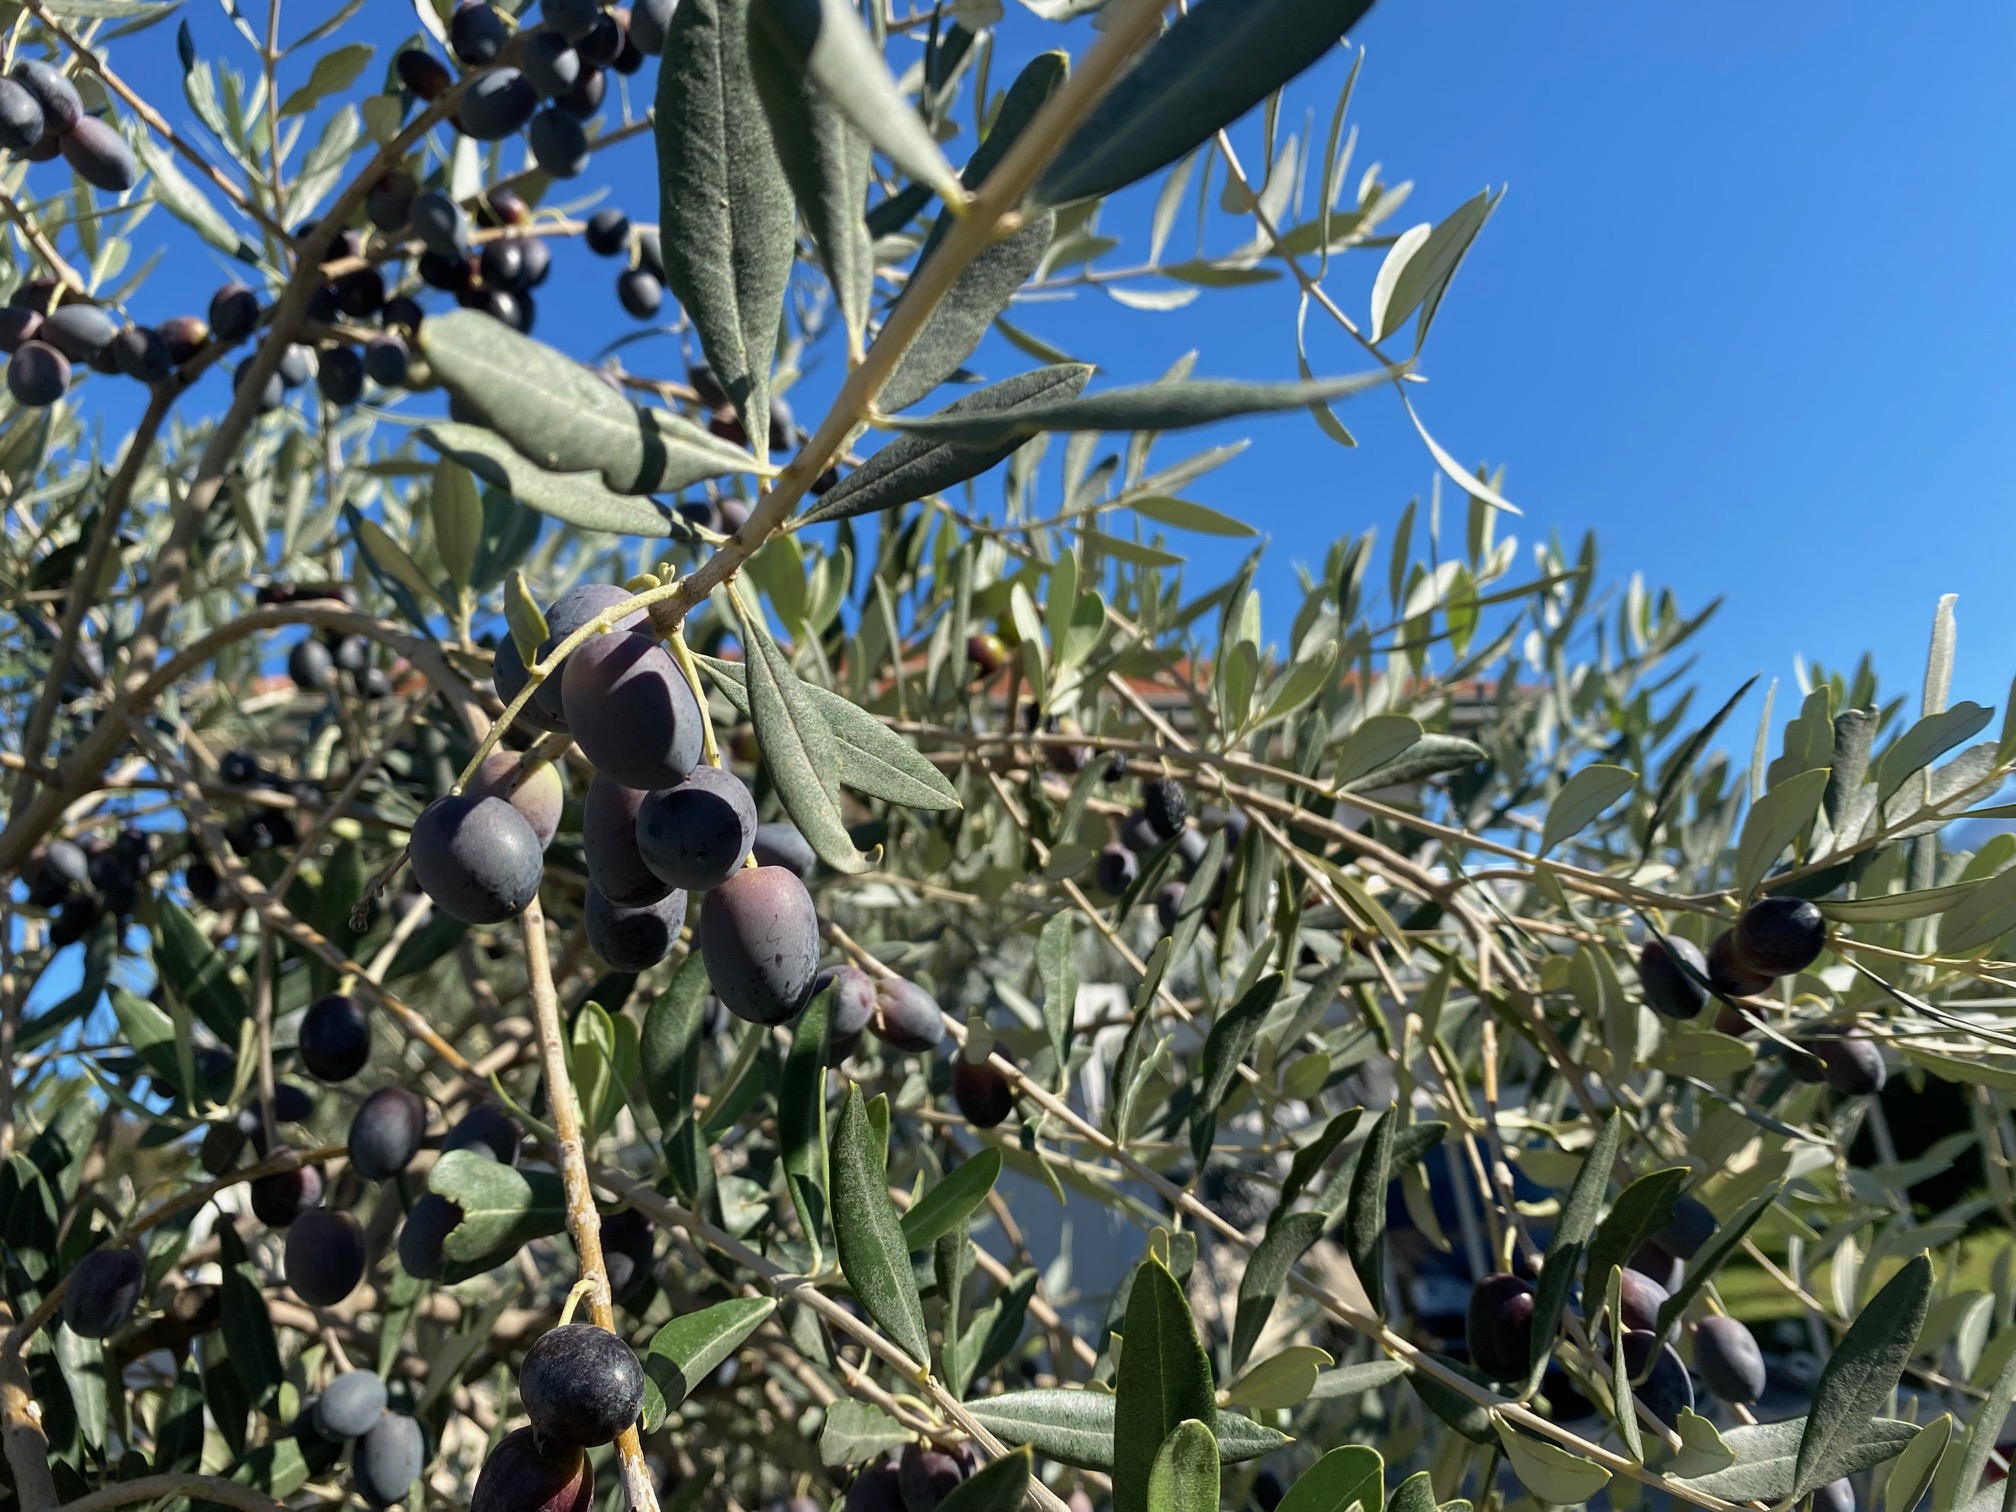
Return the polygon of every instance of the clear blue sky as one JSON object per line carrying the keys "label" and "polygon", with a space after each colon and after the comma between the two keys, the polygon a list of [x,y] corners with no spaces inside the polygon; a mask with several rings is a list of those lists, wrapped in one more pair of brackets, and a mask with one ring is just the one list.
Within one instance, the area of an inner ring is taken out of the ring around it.
{"label": "clear blue sky", "polygon": [[[1606,574],[1673,586],[1690,610],[1719,592],[1727,605],[1701,644],[1704,680],[1720,689],[1758,670],[1790,680],[1795,652],[1837,664],[1873,647],[1889,688],[1915,687],[1936,595],[1959,592],[1960,660],[1954,694],[2000,704],[2016,661],[2016,602],[2003,587],[2016,538],[2004,452],[2016,415],[2016,314],[2010,292],[2016,120],[2009,93],[2016,13],[1974,0],[1913,9],[1794,0],[1772,5],[1384,0],[1354,37],[1369,49],[1352,116],[1361,133],[1358,159],[1417,185],[1393,228],[1440,217],[1483,186],[1508,188],[1446,302],[1424,358],[1423,414],[1460,461],[1505,466],[1521,539],[1599,531]],[[1345,410],[1362,446],[1343,452],[1301,417],[1255,422],[1250,454],[1190,491],[1269,532],[1274,610],[1285,614],[1293,560],[1318,561],[1330,536],[1390,522],[1430,482],[1433,466],[1389,396],[1372,396]],[[1202,372],[1256,378],[1292,377],[1294,296],[1288,283],[1212,295],[1176,315],[1128,311],[1097,295],[1016,312],[1029,329],[1110,363],[1111,380],[1147,378],[1194,345]],[[541,297],[541,334],[584,356],[628,327],[609,294],[615,268],[567,248]],[[174,230],[175,255],[135,305],[140,319],[203,306],[221,261]],[[168,26],[116,51],[117,62],[181,124],[188,122]],[[619,198],[642,220],[657,214],[649,151],[641,143],[608,155]],[[412,20],[397,0],[372,0],[338,37],[379,42],[372,79]],[[1341,52],[1298,87],[1283,129],[1315,110],[1321,132],[1348,60]],[[202,50],[250,64],[249,51],[214,6],[184,7]],[[1325,373],[1361,367],[1356,349],[1312,320],[1312,361]],[[1011,1],[1005,53],[1017,59],[1057,37]],[[1361,320],[1378,254],[1363,254],[1332,282]],[[1144,215],[1137,195],[1107,222],[1139,248]],[[991,340],[973,364],[995,377],[1026,362]],[[627,350],[633,368],[674,368],[668,342]],[[283,32],[295,35],[336,7],[290,4]],[[800,390],[801,413],[831,390],[831,364]]]}

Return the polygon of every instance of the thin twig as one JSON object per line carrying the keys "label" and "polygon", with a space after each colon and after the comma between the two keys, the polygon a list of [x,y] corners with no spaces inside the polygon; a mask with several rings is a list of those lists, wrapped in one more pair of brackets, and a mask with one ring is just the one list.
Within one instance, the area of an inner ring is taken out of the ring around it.
{"label": "thin twig", "polygon": [[[617,1330],[600,1238],[600,1220],[588,1174],[580,1111],[569,1074],[560,1007],[554,984],[541,904],[535,896],[520,918],[542,1070],[563,1183],[567,1226],[576,1249],[581,1277],[590,1287],[588,1299],[595,1325],[614,1334]],[[617,1435],[616,1446],[631,1512],[657,1512],[656,1491],[634,1423]]]}

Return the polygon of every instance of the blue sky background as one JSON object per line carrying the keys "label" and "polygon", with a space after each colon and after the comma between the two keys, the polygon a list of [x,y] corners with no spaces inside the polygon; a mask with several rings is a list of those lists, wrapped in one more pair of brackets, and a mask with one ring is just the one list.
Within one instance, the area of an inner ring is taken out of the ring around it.
{"label": "blue sky background", "polygon": [[[1481,187],[1509,190],[1450,292],[1424,357],[1423,414],[1460,461],[1505,466],[1522,539],[1599,532],[1606,576],[1671,585],[1689,610],[1720,593],[1727,605],[1700,642],[1703,681],[1726,689],[1756,670],[1790,680],[1795,652],[1837,664],[1873,648],[1889,688],[1916,687],[1932,606],[1941,591],[1959,593],[1960,661],[1953,694],[2000,704],[2015,660],[2016,602],[2004,589],[2016,536],[2003,455],[2016,400],[2009,248],[2016,244],[2016,119],[2007,89],[2016,12],[1972,0],[1902,13],[1865,4],[1504,4],[1502,0],[1385,0],[1353,37],[1369,50],[1353,110],[1359,159],[1417,187],[1391,229],[1442,216]],[[1344,452],[1300,416],[1243,425],[1258,443],[1241,461],[1191,488],[1193,496],[1258,523],[1270,536],[1271,607],[1285,620],[1293,561],[1318,562],[1333,535],[1391,523],[1408,498],[1426,493],[1434,468],[1390,395],[1377,394],[1343,412],[1362,445]],[[1129,311],[1096,294],[1015,312],[1028,329],[1107,364],[1106,382],[1146,379],[1195,346],[1203,373],[1254,378],[1293,377],[1294,289],[1287,280],[1257,289],[1214,293],[1174,315]],[[540,334],[583,356],[631,327],[612,300],[614,265],[564,247],[541,300]],[[203,306],[225,263],[157,213],[142,230],[174,250],[134,307],[141,320]],[[115,62],[180,125],[191,127],[168,26],[114,48]],[[580,184],[610,182],[639,220],[655,218],[656,186],[647,144],[610,152]],[[377,42],[372,80],[414,22],[400,0],[371,0],[336,38]],[[218,8],[192,1],[184,9],[201,51],[250,68],[253,56]],[[1320,134],[1349,60],[1341,51],[1296,87],[1283,129],[1314,112]],[[1020,59],[1061,35],[1009,3],[996,88]],[[1378,253],[1361,254],[1331,279],[1340,301],[1362,320]],[[1312,318],[1312,360],[1321,373],[1362,367],[1356,348]],[[1102,229],[1130,240],[1111,260],[1139,255],[1148,195],[1118,204]],[[654,341],[625,352],[633,368],[676,371],[674,344]],[[995,378],[1027,362],[992,338],[972,366]],[[802,417],[833,388],[831,361],[795,395]],[[298,35],[335,5],[289,5],[282,34]],[[631,84],[647,103],[655,63]],[[288,64],[283,89],[305,77],[306,62]],[[1255,163],[1252,123],[1240,143]]]}

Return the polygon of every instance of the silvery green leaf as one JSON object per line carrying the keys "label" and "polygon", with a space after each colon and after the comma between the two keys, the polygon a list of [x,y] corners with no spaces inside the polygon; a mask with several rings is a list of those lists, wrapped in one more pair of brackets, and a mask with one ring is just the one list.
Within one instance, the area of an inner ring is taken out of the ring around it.
{"label": "silvery green leaf", "polygon": [[1385,1503],[1383,1458],[1376,1450],[1364,1445],[1347,1445],[1329,1451],[1298,1478],[1281,1499],[1277,1512],[1348,1512],[1355,1506],[1363,1512],[1380,1512]]}
{"label": "silvery green leaf", "polygon": [[[1016,1390],[966,1403],[966,1411],[1008,1444],[1027,1444],[1046,1457],[1081,1469],[1111,1470],[1116,1397],[1105,1391],[1053,1387]],[[1253,1459],[1291,1441],[1287,1436],[1233,1412],[1220,1411],[1216,1429],[1222,1459],[1228,1464]]]}
{"label": "silvery green leaf", "polygon": [[557,1173],[519,1170],[469,1149],[444,1153],[427,1174],[427,1189],[453,1202],[462,1212],[461,1222],[445,1238],[442,1249],[449,1259],[470,1264],[497,1263],[531,1240],[561,1232],[565,1226],[565,1203]]}
{"label": "silvery green leaf", "polygon": [[1630,792],[1637,782],[1637,774],[1624,767],[1602,763],[1594,763],[1577,771],[1564,783],[1551,802],[1544,822],[1540,849],[1543,854],[1588,826],[1606,809]]}
{"label": "silvery green leaf", "polygon": [[1532,1315],[1530,1385],[1538,1381],[1549,1358],[1578,1265],[1596,1225],[1622,1135],[1623,1116],[1614,1112],[1599,1132],[1568,1195],[1550,1240]]}
{"label": "silvery green leaf", "polygon": [[830,1158],[834,1224],[842,1270],[870,1317],[913,1361],[928,1362],[928,1336],[908,1251],[888,1192],[884,1158],[876,1145],[859,1087],[850,1088],[834,1128]]}
{"label": "silvery green leaf", "polygon": [[349,88],[361,75],[374,53],[374,47],[364,43],[350,43],[317,57],[307,82],[287,96],[279,110],[283,117],[307,113],[327,98]]}
{"label": "silvery green leaf", "polygon": [[[916,107],[902,94],[873,38],[848,0],[751,0],[750,23],[763,29],[785,59],[802,71],[826,98],[902,170],[949,200],[959,196],[960,185]],[[670,58],[676,32],[667,39],[666,56]]]}
{"label": "silvery green leaf", "polygon": [[960,369],[979,345],[986,332],[1041,263],[1054,231],[1054,216],[1046,211],[1006,238],[995,242],[967,265],[931,315],[885,385],[877,403],[888,412],[901,411],[920,400]]}
{"label": "silvery green leaf", "polygon": [[[1263,976],[1212,1023],[1204,1047],[1189,1116],[1192,1153],[1200,1168],[1209,1154],[1215,1134],[1218,1109],[1259,1032],[1261,1022],[1271,1009],[1286,981],[1278,972]],[[1212,885],[1201,864],[1186,891],[1186,905],[1192,891],[1208,894]],[[1179,935],[1175,949],[1179,957],[1185,948]]]}
{"label": "silvery green leaf", "polygon": [[1342,742],[1337,752],[1334,781],[1340,784],[1350,782],[1393,763],[1420,740],[1424,732],[1419,722],[1405,715],[1379,714],[1365,720]]}
{"label": "silvery green leaf", "polygon": [[1474,742],[1458,737],[1430,732],[1426,734],[1397,758],[1350,782],[1337,784],[1336,791],[1340,794],[1372,791],[1384,787],[1417,783],[1441,774],[1466,768],[1488,759],[1486,752]]}
{"label": "silvery green leaf", "polygon": [[1812,1407],[1798,1445],[1791,1495],[1800,1496],[1862,1467],[1872,1418],[1889,1399],[1915,1348],[1929,1303],[1933,1274],[1928,1256],[1917,1254],[1869,1301],[1834,1348],[1813,1390]]}
{"label": "silvery green leaf", "polygon": [[1479,192],[1434,228],[1419,228],[1423,233],[1401,258],[1401,245],[1396,243],[1380,272],[1382,282],[1398,258],[1383,304],[1375,296],[1374,341],[1383,341],[1418,309],[1421,313],[1416,342],[1417,351],[1425,337],[1441,298],[1499,197],[1488,190]]}
{"label": "silvery green leaf", "polygon": [[[823,716],[836,741],[839,782],[855,791],[925,811],[960,808],[956,789],[935,766],[873,714],[840,695],[813,684],[803,684],[813,706]],[[695,659],[737,710],[746,716],[750,713],[744,665],[703,656]]]}
{"label": "silvery green leaf", "polygon": [[[1686,1478],[1685,1484],[1696,1490],[1732,1501],[1778,1501],[1792,1495],[1796,1455],[1809,1420],[1805,1415],[1773,1423],[1735,1426],[1722,1432],[1723,1444],[1737,1456],[1734,1464],[1702,1476]],[[1848,1474],[1877,1465],[1901,1453],[1917,1434],[1917,1425],[1888,1418],[1865,1420],[1854,1443]]]}
{"label": "silvery green leaf", "polygon": [[[917,402],[961,368],[1017,291],[1040,266],[1049,249],[1055,226],[1054,215],[1034,214],[1020,230],[988,247],[961,272],[886,382],[878,401],[885,411],[900,411]],[[962,173],[962,181],[969,189],[979,184],[1068,74],[1068,58],[1060,52],[1039,54],[1013,81],[996,113],[992,129]],[[949,211],[936,222],[918,257],[919,269],[928,264],[951,226]],[[1057,354],[1038,358],[1051,364],[1069,360]]]}
{"label": "silvery green leaf", "polygon": [[813,238],[849,336],[849,350],[859,351],[865,338],[874,273],[873,249],[863,212],[871,173],[871,142],[813,82],[770,20],[791,0],[756,5],[749,35],[750,63],[755,84],[768,117],[777,154]]}
{"label": "silvery green leaf", "polygon": [[1166,431],[1198,426],[1246,415],[1308,408],[1315,403],[1347,397],[1388,381],[1392,374],[1381,371],[1305,383],[1250,383],[1231,380],[1183,380],[1110,390],[1085,398],[1032,405],[1000,415],[941,416],[889,422],[897,428],[918,436],[970,446],[994,445],[1046,431]]}
{"label": "silvery green leaf", "polygon": [[634,406],[586,367],[484,313],[460,309],[432,317],[422,324],[418,343],[440,383],[480,422],[541,468],[558,474],[596,472],[609,489],[623,495],[666,491],[752,467],[750,456],[671,412]]}
{"label": "silvery green leaf", "polygon": [[1943,753],[1982,730],[1992,718],[1992,710],[1964,700],[1943,712],[1926,716],[1905,731],[1882,757],[1878,768],[1878,800],[1886,803],[1911,774],[1922,770]]}
{"label": "silvery green leaf", "polygon": [[132,141],[141,165],[153,179],[155,198],[173,215],[191,228],[209,244],[232,256],[241,256],[241,238],[224,216],[180,170],[168,149],[156,143],[149,132],[141,131]]}
{"label": "silvery green leaf", "polygon": [[1168,495],[1151,494],[1129,499],[1130,508],[1144,517],[1177,528],[1215,536],[1248,537],[1259,534],[1258,530],[1246,522],[1195,502]]}
{"label": "silvery green leaf", "polygon": [[287,189],[287,218],[290,222],[313,211],[341,180],[349,157],[362,135],[363,127],[357,107],[346,103],[330,114],[316,143],[303,160],[300,174]]}
{"label": "silvery green leaf", "polygon": [[1371,8],[1372,0],[1205,0],[1175,22],[1081,124],[1036,185],[1037,202],[1054,205],[1110,193],[1145,178],[1183,157],[1317,61]]}
{"label": "silvery green leaf", "polygon": [[452,458],[444,456],[435,468],[428,500],[437,553],[452,583],[460,589],[470,585],[479,548],[483,522],[483,510],[471,471]]}
{"label": "silvery green leaf", "polygon": [[1793,776],[1777,784],[1752,806],[1744,824],[1738,846],[1735,880],[1738,893],[1746,895],[1757,886],[1775,861],[1819,812],[1830,774],[1824,767]]}
{"label": "silvery green leaf", "polygon": [[1152,1255],[1142,1261],[1135,1274],[1121,1327],[1125,1341],[1116,1375],[1113,1442],[1115,1512],[1148,1512],[1148,1478],[1163,1443],[1185,1418],[1214,1428],[1218,1415],[1210,1361],[1203,1348],[1183,1288],[1161,1261]]}
{"label": "silvery green leaf", "polygon": [[803,1232],[814,1253],[813,1268],[818,1268],[829,1203],[828,1144],[826,1122],[826,1076],[832,1009],[837,989],[830,983],[813,997],[794,1026],[777,1096],[778,1141],[786,1185],[798,1213]]}
{"label": "silvery green leaf", "polygon": [[751,73],[747,40],[748,0],[682,0],[674,12],[662,54],[654,117],[661,190],[661,241],[667,284],[693,322],[705,355],[753,438],[767,436],[772,363],[795,246],[795,219],[791,194]]}
{"label": "silvery green leaf", "polygon": [[1180,1423],[1164,1441],[1149,1471],[1145,1505],[1149,1512],[1218,1512],[1221,1493],[1221,1464],[1216,1440],[1209,1426],[1191,1418]]}
{"label": "silvery green leaf", "polygon": [[656,538],[674,534],[677,524],[671,513],[647,498],[611,492],[595,472],[553,473],[528,460],[493,432],[476,426],[439,421],[418,430],[419,439],[530,508],[585,529]]}
{"label": "silvery green leaf", "polygon": [[[990,470],[1027,440],[1021,437],[992,447],[964,447],[913,436],[898,436],[882,447],[819,499],[805,517],[806,524],[854,517],[899,506],[946,490]],[[1082,364],[1061,364],[1022,374],[967,395],[939,413],[946,416],[997,412],[1028,403],[1041,403],[1060,394],[1075,398],[1089,380],[1094,369]]]}
{"label": "silvery green leaf", "polygon": [[932,1248],[940,1238],[964,1228],[973,1211],[985,1201],[998,1179],[1003,1164],[1000,1150],[984,1146],[974,1156],[957,1164],[923,1193],[903,1216],[901,1224],[904,1240],[913,1252]]}
{"label": "silvery green leaf", "polygon": [[655,1432],[671,1406],[677,1405],[776,1311],[776,1300],[766,1297],[738,1297],[674,1318],[655,1333],[643,1357],[646,1379],[645,1401],[642,1415],[644,1432]]}
{"label": "silvery green leaf", "polygon": [[914,1440],[910,1431],[874,1404],[842,1398],[829,1408],[818,1440],[821,1464],[831,1466],[857,1464],[899,1448]]}
{"label": "silvery green leaf", "polygon": [[1318,1240],[1329,1223],[1328,1215],[1314,1210],[1289,1214],[1273,1223],[1250,1255],[1238,1287],[1235,1325],[1230,1347],[1229,1368],[1236,1371],[1243,1365],[1267,1324],[1288,1275],[1297,1260]]}
{"label": "silvery green leaf", "polygon": [[765,767],[796,827],[826,864],[846,874],[867,870],[870,862],[854,848],[838,804],[838,756],[831,728],[811,699],[811,690],[797,676],[787,655],[771,636],[758,611],[739,596],[734,599],[738,623],[747,658],[745,672],[750,714]]}

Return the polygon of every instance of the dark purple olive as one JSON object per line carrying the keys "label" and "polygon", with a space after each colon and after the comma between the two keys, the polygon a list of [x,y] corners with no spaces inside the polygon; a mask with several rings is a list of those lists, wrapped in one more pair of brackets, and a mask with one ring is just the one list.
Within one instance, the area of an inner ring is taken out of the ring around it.
{"label": "dark purple olive", "polygon": [[1826,921],[1815,904],[1807,899],[1774,896],[1760,899],[1744,910],[1733,931],[1737,959],[1751,971],[1772,978],[1795,974],[1810,967],[1827,945]]}
{"label": "dark purple olive", "polygon": [[40,109],[44,123],[44,140],[53,137],[60,138],[74,131],[84,116],[82,101],[74,84],[60,69],[41,59],[24,59],[15,62],[10,73],[10,78],[31,96]]}
{"label": "dark purple olive", "polygon": [[22,155],[35,148],[45,134],[45,117],[38,99],[19,80],[0,78],[0,149]]}
{"label": "dark purple olive", "polygon": [[1467,1309],[1465,1333],[1472,1363],[1495,1380],[1509,1381],[1523,1378],[1531,1367],[1534,1296],[1532,1286],[1523,1279],[1505,1272],[1485,1276],[1471,1291]]}
{"label": "dark purple olive", "polygon": [[507,31],[502,18],[494,8],[481,0],[459,6],[449,25],[449,45],[457,60],[469,67],[485,66],[495,61],[507,39]]}
{"label": "dark purple olive", "polygon": [[[429,102],[437,99],[453,85],[453,76],[447,67],[430,54],[416,48],[405,48],[394,59],[395,73],[402,87],[417,98]],[[398,226],[384,226],[374,218],[374,223],[387,230],[395,230]]]}
{"label": "dark purple olive", "polygon": [[663,287],[659,280],[641,268],[626,270],[617,280],[618,301],[626,312],[637,320],[647,320],[655,316],[662,306]]}
{"label": "dark purple olive", "polygon": [[10,393],[22,405],[33,408],[48,407],[61,399],[69,386],[71,375],[69,360],[54,347],[39,341],[27,341],[18,348],[7,363],[7,380]]}
{"label": "dark purple olive", "polygon": [[138,165],[130,146],[115,127],[96,117],[84,116],[61,139],[61,153],[79,176],[94,187],[113,193],[123,193],[133,187],[138,177]]}
{"label": "dark purple olive", "polygon": [[549,1330],[535,1341],[526,1354],[519,1373],[520,1398],[542,1442],[573,1447],[591,1447],[610,1442],[622,1430],[635,1422],[643,1404],[644,1374],[635,1352],[618,1336],[589,1324],[570,1324]]}

